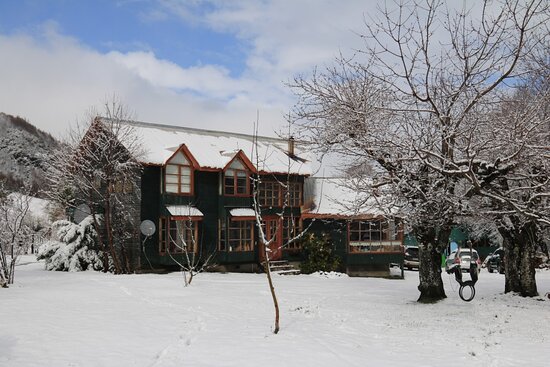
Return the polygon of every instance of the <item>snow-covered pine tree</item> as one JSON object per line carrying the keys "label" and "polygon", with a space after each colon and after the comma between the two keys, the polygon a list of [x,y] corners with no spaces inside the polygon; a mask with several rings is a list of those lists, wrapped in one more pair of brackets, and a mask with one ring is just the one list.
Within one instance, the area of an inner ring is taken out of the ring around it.
{"label": "snow-covered pine tree", "polygon": [[[66,220],[61,220],[57,221],[52,224],[52,238],[40,246],[37,256],[37,260],[45,260],[45,269],[55,271],[80,271],[91,270],[104,271],[103,254],[99,248],[98,237],[95,227],[95,219],[90,215],[80,223],[76,224]],[[109,266],[114,266],[111,262]]]}

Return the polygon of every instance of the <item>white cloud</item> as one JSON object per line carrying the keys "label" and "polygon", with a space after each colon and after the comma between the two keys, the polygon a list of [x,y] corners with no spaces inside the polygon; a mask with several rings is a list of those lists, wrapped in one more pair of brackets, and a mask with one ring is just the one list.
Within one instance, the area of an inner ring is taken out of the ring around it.
{"label": "white cloud", "polygon": [[203,7],[189,6],[187,1],[179,0],[164,1],[161,4],[170,4],[169,8],[187,20],[193,11],[208,26],[217,31],[231,32],[252,45],[248,61],[249,73],[256,74],[270,72],[287,78],[297,72],[309,71],[315,65],[331,62],[341,49],[346,53],[361,46],[362,39],[353,32],[360,32],[363,28],[364,17],[376,9],[376,2],[359,0],[342,1],[338,0],[322,1],[313,0],[299,1],[255,1],[239,0],[230,2],[215,0],[202,1]]}
{"label": "white cloud", "polygon": [[157,59],[152,52],[132,52],[124,53],[113,51],[108,54],[115,62],[123,66],[151,84],[157,87],[171,88],[177,90],[188,90],[198,94],[215,98],[225,99],[229,99],[233,96],[240,93],[245,93],[251,89],[253,83],[243,80],[236,80],[231,78],[227,69],[223,67],[214,65],[208,65],[183,68],[170,61]]}
{"label": "white cloud", "polygon": [[148,47],[141,47],[141,51],[125,52],[124,47],[106,54],[90,48],[76,40],[63,34],[54,23],[46,24],[39,35],[0,35],[0,111],[22,115],[41,128],[58,134],[92,105],[99,104],[114,93],[136,112],[138,118],[146,121],[216,129],[250,132],[258,110],[260,114],[261,133],[270,134],[284,125],[284,117],[294,102],[291,93],[283,84],[298,73],[307,73],[316,65],[330,64],[340,51],[348,55],[361,46],[363,41],[356,33],[364,30],[364,20],[374,12],[378,2],[360,0],[296,1],[292,0],[262,1],[237,0],[229,2],[220,0],[159,0],[159,8],[149,8],[149,21],[161,21],[170,15],[180,16],[183,22],[192,22],[197,27],[208,27],[216,31],[234,34],[244,43],[238,47],[247,47],[244,70],[240,76],[232,76],[226,68],[219,65],[199,64],[189,67],[182,67],[169,60],[159,59]]}
{"label": "white cloud", "polygon": [[99,105],[115,93],[141,120],[162,123],[213,129],[230,130],[250,133],[258,110],[261,117],[261,134],[273,134],[284,122],[283,116],[288,104],[267,102],[260,90],[254,90],[256,83],[230,78],[226,70],[221,67],[210,65],[193,67],[185,69],[165,60],[159,60],[151,52],[115,52],[104,54],[81,44],[75,39],[62,35],[48,24],[39,38],[28,35],[0,36],[0,111],[25,117],[40,128],[58,135],[67,130],[69,124],[86,115],[86,111],[93,105]]}

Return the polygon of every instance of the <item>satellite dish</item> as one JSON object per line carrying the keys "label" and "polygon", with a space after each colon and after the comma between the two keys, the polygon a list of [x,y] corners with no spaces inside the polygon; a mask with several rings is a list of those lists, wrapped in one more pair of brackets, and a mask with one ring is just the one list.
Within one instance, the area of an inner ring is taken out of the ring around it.
{"label": "satellite dish", "polygon": [[147,237],[151,236],[155,233],[156,229],[155,223],[150,220],[143,220],[140,225],[140,230],[143,235]]}
{"label": "satellite dish", "polygon": [[76,207],[74,212],[73,215],[73,219],[75,223],[79,224],[87,217],[91,214],[91,210],[89,206],[86,204],[81,204]]}

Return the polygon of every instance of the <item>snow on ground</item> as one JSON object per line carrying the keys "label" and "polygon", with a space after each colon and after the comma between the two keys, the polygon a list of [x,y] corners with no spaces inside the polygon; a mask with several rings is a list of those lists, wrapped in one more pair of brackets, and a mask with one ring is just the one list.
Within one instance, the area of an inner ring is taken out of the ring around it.
{"label": "snow on ground", "polygon": [[[456,283],[447,274],[443,275],[448,298],[436,304],[416,304],[418,272],[405,272],[406,280],[309,275],[274,277],[281,307],[281,332],[277,335],[272,334],[273,310],[264,274],[199,274],[190,287],[185,288],[180,274],[157,275],[149,274],[118,276],[94,272],[67,273],[43,271],[43,265],[28,258],[22,261],[16,272],[16,283],[8,289],[0,289],[0,366],[271,366],[499,366],[548,366],[550,358],[550,301],[542,297],[527,299],[502,293],[504,276],[483,271],[478,282],[476,299],[469,303],[459,300]],[[536,274],[541,295],[550,291],[550,271],[542,271]]]}

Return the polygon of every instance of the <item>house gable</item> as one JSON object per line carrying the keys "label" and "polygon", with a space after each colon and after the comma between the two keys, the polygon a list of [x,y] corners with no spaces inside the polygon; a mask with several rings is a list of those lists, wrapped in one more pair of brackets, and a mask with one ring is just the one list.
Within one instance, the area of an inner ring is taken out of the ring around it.
{"label": "house gable", "polygon": [[184,144],[165,162],[163,171],[164,175],[163,185],[163,189],[165,193],[184,195],[194,195],[194,171],[198,168],[198,164]]}

